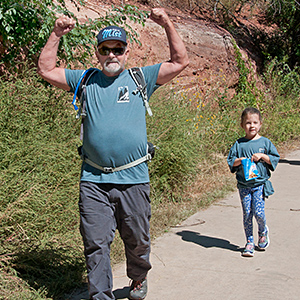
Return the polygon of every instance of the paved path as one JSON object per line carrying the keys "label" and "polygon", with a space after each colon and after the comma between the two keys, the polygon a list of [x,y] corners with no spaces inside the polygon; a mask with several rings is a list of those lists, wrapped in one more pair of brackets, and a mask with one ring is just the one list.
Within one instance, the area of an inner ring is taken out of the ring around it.
{"label": "paved path", "polygon": [[[241,256],[245,241],[242,224],[242,212],[238,192],[234,193],[205,210],[200,211],[178,226],[172,229],[165,235],[155,240],[152,247],[151,260],[153,267],[148,276],[149,290],[146,300],[211,300],[222,299],[226,300],[249,299],[292,300],[300,299],[300,232],[300,151],[296,151],[281,160],[271,179],[276,193],[266,201],[266,215],[270,233],[270,245],[265,252],[256,251],[253,258],[245,258]],[[125,276],[125,267],[122,263],[114,271],[114,288],[116,299],[127,299],[129,279]],[[255,222],[254,232],[257,232],[257,227]],[[255,238],[257,243],[257,234]]]}

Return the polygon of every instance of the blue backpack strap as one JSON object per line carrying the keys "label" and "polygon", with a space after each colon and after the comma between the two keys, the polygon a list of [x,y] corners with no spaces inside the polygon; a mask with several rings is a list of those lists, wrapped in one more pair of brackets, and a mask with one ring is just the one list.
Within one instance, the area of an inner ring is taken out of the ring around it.
{"label": "blue backpack strap", "polygon": [[[94,68],[90,68],[90,69],[83,71],[83,72],[78,82],[75,90],[73,99],[72,103],[76,112],[78,109],[78,112],[76,116],[76,118],[78,118],[82,117],[81,127],[80,138],[82,141],[83,137],[83,126],[84,118],[86,115],[85,109],[86,103],[86,87],[90,78],[95,72],[99,71],[98,69]],[[80,104],[80,109],[76,104],[76,96],[79,100]]]}
{"label": "blue backpack strap", "polygon": [[74,95],[73,98],[72,104],[74,107],[75,111],[79,110],[78,109],[78,106],[76,104],[76,99],[78,92],[80,86],[83,80],[83,79],[88,71],[89,70],[85,70],[85,72],[84,70],[79,80],[75,89]]}
{"label": "blue backpack strap", "polygon": [[76,86],[73,98],[72,104],[74,107],[74,108],[76,112],[79,108],[76,104],[76,98],[77,96],[81,103],[82,96],[83,86],[85,87],[87,83],[90,78],[98,69],[94,68],[91,68],[84,71],[83,72]]}

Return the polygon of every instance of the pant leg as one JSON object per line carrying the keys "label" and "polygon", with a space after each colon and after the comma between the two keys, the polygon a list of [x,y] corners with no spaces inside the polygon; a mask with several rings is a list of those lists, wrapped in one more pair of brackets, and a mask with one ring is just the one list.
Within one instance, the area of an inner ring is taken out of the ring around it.
{"label": "pant leg", "polygon": [[128,277],[134,280],[140,280],[146,277],[147,274],[151,267],[149,256],[150,256],[150,224],[149,222],[151,217],[150,192],[150,184],[138,184],[136,185],[129,185],[125,186],[120,195],[120,200],[118,208],[118,228],[125,247],[126,260],[127,266],[127,273]]}
{"label": "pant leg", "polygon": [[109,194],[107,190],[102,187],[107,186],[90,182],[81,182],[80,187],[80,198],[79,202],[80,216],[80,231],[83,238],[88,276],[88,282],[90,299],[99,300],[108,300],[115,299],[112,293],[112,284],[113,284],[110,260],[110,246],[115,235],[116,223],[114,216],[115,209],[114,204],[109,202]]}
{"label": "pant leg", "polygon": [[265,232],[266,225],[265,206],[265,202],[263,193],[263,189],[264,185],[261,185],[257,187],[252,189],[253,197],[253,210],[254,216],[257,222],[258,226],[258,231],[259,235]]}
{"label": "pant leg", "polygon": [[254,242],[253,233],[253,216],[252,197],[251,188],[245,188],[243,189],[239,189],[239,191],[243,212],[243,221],[244,229],[246,237],[246,241]]}

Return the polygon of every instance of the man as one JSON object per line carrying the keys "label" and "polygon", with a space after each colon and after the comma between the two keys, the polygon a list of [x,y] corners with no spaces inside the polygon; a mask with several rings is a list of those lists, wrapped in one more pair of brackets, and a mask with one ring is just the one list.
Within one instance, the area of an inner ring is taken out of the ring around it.
{"label": "man", "polygon": [[[96,55],[102,67],[102,71],[96,72],[90,79],[86,89],[86,116],[84,120],[84,132],[82,152],[87,161],[83,161],[81,173],[79,206],[80,210],[80,229],[84,243],[87,268],[90,299],[106,300],[115,298],[112,292],[112,273],[110,263],[110,246],[117,228],[125,246],[128,277],[132,279],[129,299],[145,299],[147,291],[147,274],[151,267],[149,260],[150,248],[149,219],[151,215],[149,178],[147,162],[115,172],[105,171],[100,168],[105,167],[113,168],[126,165],[146,155],[147,149],[147,139],[144,103],[141,99],[139,94],[135,93],[136,85],[125,66],[129,51],[127,47],[126,33],[123,29],[115,26],[110,26],[101,30],[97,37],[97,48]],[[181,72],[189,63],[185,47],[164,9],[156,8],[151,11],[150,19],[164,27],[168,39],[171,57],[169,61],[142,68],[147,86],[148,98],[159,85],[165,84]],[[71,31],[75,25],[74,20],[64,16],[57,19],[53,30],[40,56],[38,64],[38,73],[48,82],[62,89],[73,92],[82,74],[82,70],[72,70],[56,67],[56,56],[60,39],[64,35]]]}

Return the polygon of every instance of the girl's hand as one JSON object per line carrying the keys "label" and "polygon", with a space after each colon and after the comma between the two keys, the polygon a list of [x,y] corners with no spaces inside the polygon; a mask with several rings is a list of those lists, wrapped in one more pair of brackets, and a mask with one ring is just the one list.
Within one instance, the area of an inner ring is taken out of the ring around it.
{"label": "girl's hand", "polygon": [[234,161],[233,166],[236,167],[240,165],[241,165],[242,160],[246,158],[244,157],[240,157],[242,158],[238,158]]}
{"label": "girl's hand", "polygon": [[269,156],[263,153],[256,153],[252,155],[251,160],[251,161],[258,162],[259,160],[263,160],[265,162],[269,164],[271,164]]}
{"label": "girl's hand", "polygon": [[262,160],[263,155],[266,155],[262,153],[256,153],[252,155],[251,160],[251,161],[258,162],[261,158]]}

